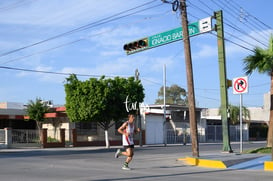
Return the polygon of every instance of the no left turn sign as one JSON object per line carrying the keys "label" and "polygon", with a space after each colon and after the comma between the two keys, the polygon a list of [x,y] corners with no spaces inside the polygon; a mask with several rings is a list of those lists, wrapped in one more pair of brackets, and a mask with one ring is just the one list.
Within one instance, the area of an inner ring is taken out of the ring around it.
{"label": "no left turn sign", "polygon": [[237,77],[239,78],[234,78],[232,82],[233,90],[233,94],[240,94],[247,93],[248,91],[248,77]]}

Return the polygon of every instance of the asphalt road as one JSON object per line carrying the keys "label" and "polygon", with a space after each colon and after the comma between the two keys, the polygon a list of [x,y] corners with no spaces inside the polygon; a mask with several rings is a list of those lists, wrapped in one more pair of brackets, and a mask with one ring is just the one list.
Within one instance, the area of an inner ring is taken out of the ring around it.
{"label": "asphalt road", "polygon": [[[260,180],[267,181],[272,181],[273,177],[273,172],[268,172],[261,170],[216,169],[211,169],[185,165],[176,159],[187,156],[191,156],[191,145],[184,146],[178,145],[174,145],[166,147],[162,146],[150,146],[136,147],[134,160],[130,163],[131,171],[127,171],[120,169],[123,163],[125,158],[123,157],[116,159],[114,155],[116,148],[107,149],[94,147],[55,149],[32,149],[0,150],[0,157],[1,161],[0,168],[0,180],[17,181],[44,181],[56,181],[60,180],[65,181],[114,180],[165,180],[163,181],[179,180],[198,181],[196,180],[209,181],[256,181]],[[219,144],[200,144],[200,155],[207,155],[221,152],[222,146]],[[244,144],[244,149],[257,148],[265,145],[264,143]],[[239,150],[239,145],[235,143],[232,147],[234,151]]]}

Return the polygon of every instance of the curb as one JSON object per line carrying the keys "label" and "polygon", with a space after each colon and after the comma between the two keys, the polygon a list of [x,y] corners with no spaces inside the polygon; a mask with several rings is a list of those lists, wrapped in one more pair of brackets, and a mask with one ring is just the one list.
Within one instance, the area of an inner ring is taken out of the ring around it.
{"label": "curb", "polygon": [[273,171],[273,161],[265,161],[264,164],[264,170],[267,171]]}
{"label": "curb", "polygon": [[[177,160],[183,161],[185,164],[195,166],[201,167],[223,169],[227,169],[228,167],[223,161],[219,160],[215,160],[203,159],[191,157],[186,157],[184,158],[180,158]],[[264,171],[273,171],[273,161],[264,161]]]}
{"label": "curb", "polygon": [[183,158],[177,159],[182,161],[189,165],[204,167],[211,168],[220,168],[224,169],[228,167],[223,163],[225,162],[218,160],[212,160],[202,159],[190,157],[185,157],[187,158]]}

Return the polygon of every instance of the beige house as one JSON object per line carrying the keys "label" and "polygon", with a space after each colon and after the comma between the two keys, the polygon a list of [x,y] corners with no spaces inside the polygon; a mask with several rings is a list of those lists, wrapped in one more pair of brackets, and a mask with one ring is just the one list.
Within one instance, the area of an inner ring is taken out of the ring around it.
{"label": "beige house", "polygon": [[[247,123],[243,123],[243,129],[247,131],[249,135],[249,140],[265,140],[267,136],[267,128],[269,124],[269,118],[270,104],[269,99],[270,101],[270,93],[266,93],[268,94],[264,94],[264,106],[262,107],[247,107],[250,113],[250,117],[251,121],[250,120],[250,125],[247,125]],[[202,112],[201,119],[205,119],[207,123],[207,127],[209,125],[221,125],[221,117],[219,114],[219,109],[217,108],[211,108],[209,109],[203,109]]]}
{"label": "beige house", "polygon": [[[141,115],[139,121],[135,123],[142,126],[141,127],[143,131],[142,136],[142,144],[166,144],[186,142],[190,141],[189,137],[190,133],[188,107],[175,105],[166,105],[166,111],[164,112],[164,105],[142,105],[140,108]],[[72,136],[72,130],[77,130],[77,140],[80,142],[93,143],[99,145],[104,145],[105,133],[95,122],[80,122],[74,123],[70,122],[65,112],[65,107],[54,107],[52,113],[48,113],[44,116],[48,119],[42,127],[48,129],[48,137],[59,139],[59,128],[65,129],[65,139],[67,142],[71,142]],[[5,103],[0,103],[0,129],[7,127],[14,129],[36,129],[35,122],[28,122],[24,121],[25,110],[23,104],[15,103]],[[244,128],[249,136],[247,139],[254,140],[261,140],[266,138],[267,128],[269,117],[269,110],[270,106],[269,99],[269,93],[264,95],[264,107],[249,107],[251,119],[251,123],[248,128],[245,124]],[[214,126],[221,127],[221,118],[218,113],[218,109],[196,108],[196,115],[200,142],[205,142],[209,141],[208,136],[210,134],[215,137],[219,136],[209,130]],[[115,130],[122,124],[122,120],[108,130],[109,134],[110,145],[121,145],[121,135]],[[135,137],[138,141],[138,136]]]}

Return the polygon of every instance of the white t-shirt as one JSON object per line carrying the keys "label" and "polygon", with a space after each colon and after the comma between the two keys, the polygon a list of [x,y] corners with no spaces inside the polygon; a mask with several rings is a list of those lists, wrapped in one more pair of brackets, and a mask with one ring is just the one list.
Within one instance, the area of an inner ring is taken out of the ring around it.
{"label": "white t-shirt", "polygon": [[127,120],[127,127],[124,131],[125,133],[129,133],[128,137],[127,135],[126,137],[123,133],[122,138],[123,146],[135,145],[134,144],[133,138],[134,132],[134,125],[130,125],[130,124]]}

